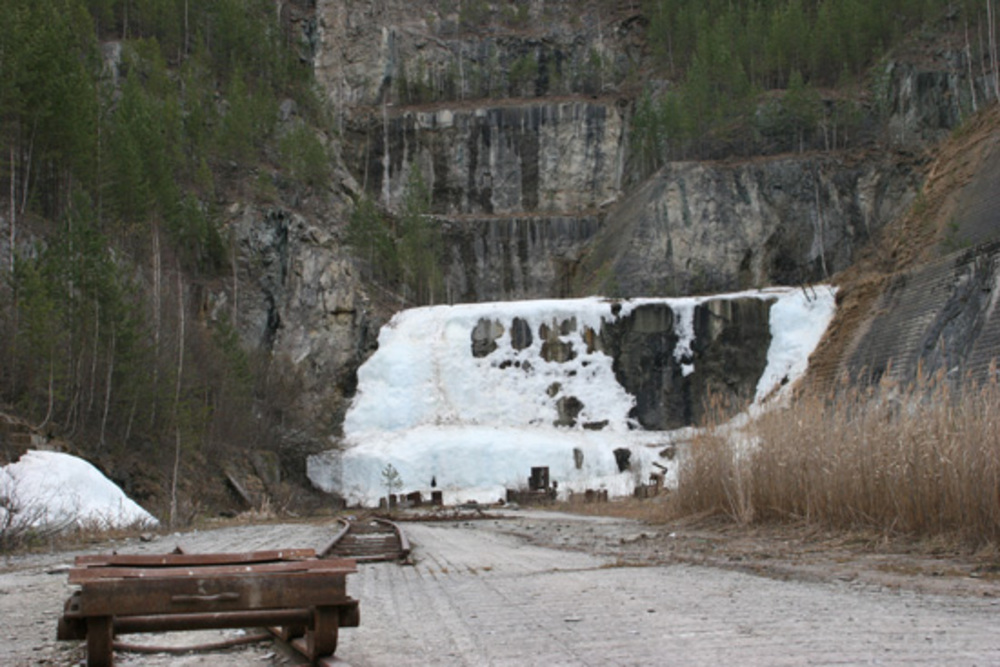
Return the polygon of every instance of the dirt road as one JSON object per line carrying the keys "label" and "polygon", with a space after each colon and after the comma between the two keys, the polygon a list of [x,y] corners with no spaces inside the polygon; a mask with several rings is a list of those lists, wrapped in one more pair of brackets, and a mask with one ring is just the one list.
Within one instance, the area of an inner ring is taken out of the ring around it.
{"label": "dirt road", "polygon": [[[631,522],[522,511],[516,518],[445,523],[407,523],[414,546],[414,565],[364,564],[349,580],[349,592],[361,600],[361,627],[342,631],[338,656],[344,664],[358,667],[422,665],[530,665],[909,664],[1000,665],[999,583],[977,579],[975,591],[959,587],[951,594],[928,593],[917,586],[889,588],[865,577],[810,577],[806,582],[785,571],[781,578],[759,576],[727,568],[691,565],[670,554],[668,545],[679,538]],[[54,639],[55,621],[68,590],[64,574],[45,574],[57,565],[71,561],[69,553],[12,560],[0,574],[0,665],[68,664],[82,656],[78,647],[58,646]],[[121,551],[165,551],[178,542],[190,550],[217,551],[321,545],[331,528],[298,524],[232,528],[162,538],[151,544],[132,542],[115,545]],[[120,655],[119,665],[295,665],[287,654],[267,643],[222,653],[181,657]],[[191,642],[188,635],[137,637],[135,642]]]}

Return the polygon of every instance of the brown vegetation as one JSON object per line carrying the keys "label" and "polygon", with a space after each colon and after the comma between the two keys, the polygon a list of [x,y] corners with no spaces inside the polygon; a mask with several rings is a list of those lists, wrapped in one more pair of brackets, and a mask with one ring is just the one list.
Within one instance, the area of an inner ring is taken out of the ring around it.
{"label": "brown vegetation", "polygon": [[876,530],[888,535],[955,539],[972,547],[1000,542],[1000,387],[995,383],[957,393],[941,378],[923,379],[908,389],[889,382],[867,389],[847,388],[833,396],[803,396],[792,409],[775,410],[740,428],[720,424],[708,429],[694,441],[681,470],[679,485],[669,504],[669,514],[679,517],[694,514],[726,515],[741,525],[788,522],[805,523],[826,528]]}

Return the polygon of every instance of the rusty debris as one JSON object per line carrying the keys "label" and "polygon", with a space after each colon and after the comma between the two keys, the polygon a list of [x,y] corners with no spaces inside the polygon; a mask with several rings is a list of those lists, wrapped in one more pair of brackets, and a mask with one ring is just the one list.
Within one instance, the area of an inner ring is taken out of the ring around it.
{"label": "rusty debris", "polygon": [[59,640],[87,640],[87,667],[113,666],[115,636],[128,633],[254,627],[267,627],[305,656],[313,664],[321,664],[335,653],[339,628],[359,626],[358,601],[346,595],[346,575],[357,572],[355,561],[347,559],[319,560],[312,548],[241,553],[79,556],[69,574],[69,583],[81,586],[67,601],[57,630]]}

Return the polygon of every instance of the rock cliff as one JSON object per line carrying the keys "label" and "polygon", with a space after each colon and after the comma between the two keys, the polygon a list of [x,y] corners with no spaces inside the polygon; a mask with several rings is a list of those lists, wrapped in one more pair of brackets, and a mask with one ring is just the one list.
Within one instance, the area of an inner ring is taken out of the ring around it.
{"label": "rock cliff", "polygon": [[[339,176],[331,189],[298,210],[242,210],[231,217],[240,253],[238,290],[223,288],[211,298],[222,308],[237,300],[245,339],[286,360],[301,386],[291,408],[304,426],[297,437],[304,451],[319,449],[327,435],[337,432],[356,383],[355,370],[373,348],[376,328],[407,301],[362,278],[343,239],[352,201],[366,195],[390,213],[399,211],[415,173],[431,193],[430,214],[442,237],[443,300],[450,303],[576,296],[670,296],[822,281],[849,266],[888,222],[915,204],[928,164],[923,152],[958,125],[986,88],[978,76],[970,83],[961,50],[943,50],[935,60],[891,60],[881,71],[874,97],[861,106],[869,142],[884,130],[885,143],[741,160],[672,163],[642,180],[630,160],[630,125],[643,69],[643,24],[638,2],[529,1],[520,3],[321,0],[298,19],[311,45],[317,78],[334,110]],[[681,367],[655,349],[670,347],[666,312],[638,311],[602,336],[602,344],[616,349],[642,339],[643,354],[620,353],[618,370],[637,396],[639,420],[646,429],[672,427],[696,418],[694,403],[670,407],[672,391],[686,382]],[[694,319],[710,349],[694,350],[723,369],[714,382],[741,397],[758,368],[768,333],[755,309],[739,305],[720,318],[706,311]],[[632,366],[652,369],[642,381],[627,380]],[[737,353],[735,340],[752,341]]]}
{"label": "rock cliff", "polygon": [[769,285],[797,285],[823,281],[850,265],[858,252],[880,228],[910,205],[922,180],[922,161],[899,155],[861,161],[849,155],[814,155],[771,158],[739,163],[671,163],[659,171],[607,213],[604,226],[579,270],[579,289],[614,294],[668,295],[716,292]]}

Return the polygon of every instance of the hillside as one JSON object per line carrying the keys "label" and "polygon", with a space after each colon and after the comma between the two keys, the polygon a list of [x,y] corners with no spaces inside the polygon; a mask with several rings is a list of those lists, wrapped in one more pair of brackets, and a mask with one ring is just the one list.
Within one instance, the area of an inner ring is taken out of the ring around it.
{"label": "hillside", "polygon": [[[975,110],[996,100],[985,14],[977,3],[844,3],[844,15],[828,16],[832,4],[784,0],[750,4],[535,0],[505,3],[324,0],[314,3],[224,0],[203,4],[68,0],[43,4],[1,0],[5,26],[0,33],[0,183],[0,266],[10,278],[0,289],[0,401],[26,425],[18,431],[84,455],[160,516],[182,521],[201,513],[261,503],[287,508],[323,501],[306,482],[306,458],[338,442],[360,365],[374,349],[378,327],[400,308],[417,305],[593,295],[665,297],[834,280],[841,285],[841,318],[816,365],[821,382],[845,372],[844,355],[861,345],[850,336],[894,274],[934,256],[932,250],[988,241],[992,234],[986,199],[995,113]],[[15,458],[27,441],[5,437],[3,455]]]}

